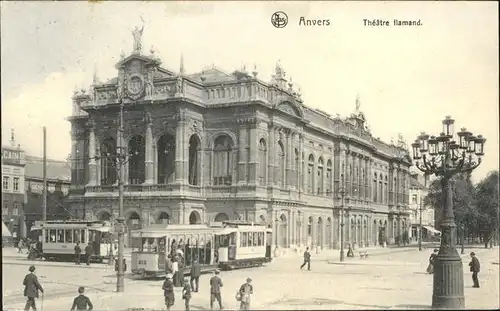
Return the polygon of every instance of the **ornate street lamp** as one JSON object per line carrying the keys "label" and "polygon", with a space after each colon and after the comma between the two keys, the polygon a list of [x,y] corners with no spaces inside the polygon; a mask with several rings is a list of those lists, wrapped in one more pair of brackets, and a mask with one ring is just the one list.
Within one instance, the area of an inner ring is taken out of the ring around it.
{"label": "ornate street lamp", "polygon": [[340,220],[340,224],[341,228],[340,233],[340,261],[343,262],[345,257],[344,250],[344,202],[344,198],[346,194],[346,190],[344,186],[344,181],[342,177],[341,185],[339,188],[339,194],[341,198]]}
{"label": "ornate street lamp", "polygon": [[434,174],[441,178],[444,203],[441,221],[441,243],[434,270],[432,308],[434,309],[447,308],[456,309],[465,307],[462,260],[456,249],[456,225],[454,220],[453,203],[452,199],[453,193],[449,180],[457,173],[470,172],[479,166],[481,162],[481,158],[484,154],[484,144],[486,140],[480,135],[474,136],[463,127],[457,134],[458,143],[453,139],[454,134],[453,130],[454,120],[447,116],[443,122],[443,132],[437,137],[422,133],[412,145],[413,155],[416,167],[423,172],[430,175]]}
{"label": "ornate street lamp", "polygon": [[[94,158],[97,160],[103,158],[109,159],[116,169],[118,176],[119,198],[119,213],[117,219],[116,218],[117,223],[115,227],[118,232],[118,260],[117,283],[117,292],[124,292],[124,267],[123,263],[124,257],[124,212],[123,202],[124,192],[124,186],[123,175],[125,166],[131,158],[138,155],[138,152],[128,153],[123,143],[124,124],[123,117],[123,112],[124,106],[123,101],[120,100],[120,112],[119,135],[117,142],[116,153],[104,153]],[[112,263],[113,255],[111,250],[110,257],[110,261]]]}

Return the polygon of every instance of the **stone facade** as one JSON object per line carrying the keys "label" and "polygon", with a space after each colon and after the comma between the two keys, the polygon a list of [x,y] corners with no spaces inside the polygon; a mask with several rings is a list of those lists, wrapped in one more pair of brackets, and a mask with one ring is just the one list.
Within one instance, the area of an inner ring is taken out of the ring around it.
{"label": "stone facade", "polygon": [[[333,117],[321,111],[306,106],[278,63],[271,82],[260,81],[256,70],[249,74],[245,69],[228,74],[214,68],[194,74],[185,74],[182,62],[178,73],[162,68],[160,60],[153,55],[147,56],[135,51],[117,64],[118,76],[105,83],[99,83],[96,77],[90,90],[75,91],[73,98],[73,115],[69,119],[72,125],[72,183],[70,191],[71,209],[76,217],[92,219],[108,219],[118,216],[118,195],[117,172],[110,157],[117,149],[126,151],[128,161],[124,169],[124,211],[128,227],[135,228],[165,221],[177,223],[204,223],[229,219],[241,219],[268,224],[274,231],[273,244],[286,248],[306,245],[335,248],[339,245],[340,228],[339,223],[340,198],[338,194],[341,180],[345,180],[345,240],[358,246],[379,245],[383,239],[390,243],[408,224],[408,196],[410,160],[405,149],[379,140],[371,135],[357,101],[356,110],[349,118]],[[123,106],[124,132],[119,131],[120,102]]]}

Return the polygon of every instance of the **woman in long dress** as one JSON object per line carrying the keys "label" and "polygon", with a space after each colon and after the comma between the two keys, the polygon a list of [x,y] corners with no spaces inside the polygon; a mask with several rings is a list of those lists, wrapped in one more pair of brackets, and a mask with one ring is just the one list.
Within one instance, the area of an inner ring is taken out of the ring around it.
{"label": "woman in long dress", "polygon": [[435,261],[439,250],[438,249],[434,249],[434,252],[430,255],[429,260],[429,264],[427,268],[427,273],[429,274],[433,274],[434,266]]}

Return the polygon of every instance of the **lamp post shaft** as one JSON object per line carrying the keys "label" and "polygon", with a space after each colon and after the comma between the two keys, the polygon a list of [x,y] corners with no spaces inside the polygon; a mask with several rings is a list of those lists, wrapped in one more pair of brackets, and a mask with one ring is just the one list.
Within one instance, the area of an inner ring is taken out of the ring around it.
{"label": "lamp post shaft", "polygon": [[124,129],[123,114],[123,101],[120,105],[120,119],[119,144],[117,161],[118,173],[119,199],[119,213],[117,221],[118,223],[118,260],[117,283],[117,292],[124,292],[124,268],[123,264],[124,254],[124,208],[123,204],[124,188],[124,175],[123,177],[125,162],[125,156],[123,146],[123,133]]}
{"label": "lamp post shaft", "polygon": [[418,246],[420,252],[422,249],[422,197],[420,197],[419,214],[419,229],[418,242]]}
{"label": "lamp post shaft", "polygon": [[341,220],[340,227],[341,225],[340,231],[340,261],[343,262],[344,260],[344,193],[342,193],[341,196],[341,207],[340,222]]}
{"label": "lamp post shaft", "polygon": [[443,176],[441,180],[442,184],[444,204],[441,225],[441,243],[435,266],[433,278],[434,286],[433,286],[432,309],[461,309],[465,308],[464,288],[463,279],[463,267],[461,258],[456,249],[456,225],[455,225],[452,201],[453,195],[450,179],[451,176]]}

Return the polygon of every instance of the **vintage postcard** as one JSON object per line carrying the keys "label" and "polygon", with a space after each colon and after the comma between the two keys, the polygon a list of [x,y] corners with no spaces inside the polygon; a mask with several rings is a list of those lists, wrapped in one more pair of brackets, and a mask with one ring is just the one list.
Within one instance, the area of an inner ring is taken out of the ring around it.
{"label": "vintage postcard", "polygon": [[499,309],[499,91],[498,2],[264,1],[106,1],[30,2],[1,1],[2,217],[2,252],[3,310],[202,310]]}

